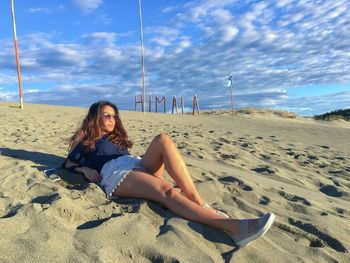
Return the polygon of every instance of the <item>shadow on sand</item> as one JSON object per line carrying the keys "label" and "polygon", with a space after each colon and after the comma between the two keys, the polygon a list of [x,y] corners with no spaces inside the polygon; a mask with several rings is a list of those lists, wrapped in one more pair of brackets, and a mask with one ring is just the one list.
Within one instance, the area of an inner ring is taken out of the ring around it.
{"label": "shadow on sand", "polygon": [[89,183],[82,174],[71,173],[65,169],[60,168],[65,160],[65,158],[56,155],[38,152],[23,150],[4,148],[0,148],[0,154],[4,156],[8,156],[9,157],[27,161],[31,161],[37,165],[31,166],[39,171],[44,171],[45,169],[56,168],[58,175],[62,178],[57,183],[68,189],[82,190],[86,189],[89,185]]}

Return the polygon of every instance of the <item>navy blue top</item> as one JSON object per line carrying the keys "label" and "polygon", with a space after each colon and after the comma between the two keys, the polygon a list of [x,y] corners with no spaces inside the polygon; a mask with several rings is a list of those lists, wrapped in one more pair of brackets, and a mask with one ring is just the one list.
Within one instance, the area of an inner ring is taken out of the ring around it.
{"label": "navy blue top", "polygon": [[95,142],[95,151],[87,151],[82,148],[81,142],[74,148],[72,152],[68,155],[68,159],[74,162],[79,164],[79,166],[86,166],[96,170],[97,170],[99,174],[102,169],[104,164],[109,161],[125,155],[131,155],[127,150],[120,152],[119,147],[113,143],[108,140],[106,136],[105,136]]}

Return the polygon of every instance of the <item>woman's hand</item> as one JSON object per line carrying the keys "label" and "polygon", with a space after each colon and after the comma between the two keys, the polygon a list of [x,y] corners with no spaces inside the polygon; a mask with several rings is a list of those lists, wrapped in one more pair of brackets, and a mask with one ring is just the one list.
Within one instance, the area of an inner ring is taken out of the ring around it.
{"label": "woman's hand", "polygon": [[85,178],[89,180],[90,182],[94,182],[97,183],[101,181],[101,178],[98,172],[95,170],[91,168],[87,167],[83,166],[85,167],[79,167],[75,168],[76,171],[81,173],[84,174]]}

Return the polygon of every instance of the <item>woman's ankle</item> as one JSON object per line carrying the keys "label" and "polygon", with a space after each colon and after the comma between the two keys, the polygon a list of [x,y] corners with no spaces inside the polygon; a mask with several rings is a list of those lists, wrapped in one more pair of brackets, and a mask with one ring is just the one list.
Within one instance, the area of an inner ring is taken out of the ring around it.
{"label": "woman's ankle", "polygon": [[188,199],[200,206],[203,207],[201,206],[205,205],[206,202],[199,197],[198,195],[194,194],[188,194],[186,195]]}

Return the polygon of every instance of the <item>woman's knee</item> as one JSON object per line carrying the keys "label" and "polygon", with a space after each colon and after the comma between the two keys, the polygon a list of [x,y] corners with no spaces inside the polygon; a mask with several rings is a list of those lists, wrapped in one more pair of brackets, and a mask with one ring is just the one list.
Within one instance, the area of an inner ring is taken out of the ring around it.
{"label": "woman's knee", "polygon": [[158,143],[166,145],[167,144],[173,143],[172,139],[166,134],[164,133],[160,133],[162,134],[158,134],[155,138],[155,139]]}
{"label": "woman's knee", "polygon": [[166,181],[162,181],[160,188],[160,193],[163,199],[164,198],[171,198],[175,197],[179,193],[170,183]]}

